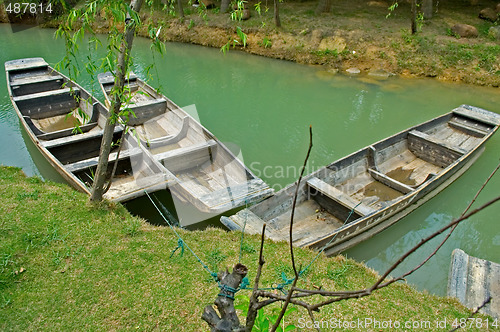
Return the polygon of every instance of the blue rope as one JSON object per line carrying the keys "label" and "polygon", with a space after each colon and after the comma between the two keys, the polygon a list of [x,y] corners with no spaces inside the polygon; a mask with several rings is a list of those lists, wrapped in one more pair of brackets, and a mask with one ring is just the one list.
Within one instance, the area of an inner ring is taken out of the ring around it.
{"label": "blue rope", "polygon": [[189,250],[202,266],[213,278],[218,284],[218,287],[222,290],[217,296],[222,296],[234,300],[234,294],[243,289],[247,289],[249,282],[248,278],[246,277],[243,278],[239,288],[235,289],[229,286],[221,284],[217,273],[211,271],[208,266],[204,263],[188,245],[182,238],[179,234],[175,229],[169,220],[165,217],[149,194],[145,191],[144,191],[149,199],[156,209],[178,238],[178,245],[171,253],[170,258],[180,247],[181,251],[181,256],[183,256],[185,246]]}
{"label": "blue rope", "polygon": [[218,294],[218,296],[221,296],[234,300],[234,294],[243,289],[248,289],[249,281],[247,277],[244,277],[239,287],[236,289],[226,285],[224,285],[219,282],[218,283],[219,288],[221,289],[221,293]]}
{"label": "blue rope", "polygon": [[182,257],[184,253],[184,241],[182,239],[178,239],[178,245],[171,253],[171,254],[169,258],[171,258],[174,254],[179,248],[181,249],[181,253],[180,256]]}
{"label": "blue rope", "polygon": [[163,214],[160,210],[147,191],[144,191],[146,195],[150,200],[158,212],[167,223],[172,230],[178,238],[178,246],[174,251],[178,249],[180,246],[181,250],[181,256],[185,246],[189,250],[197,260],[208,273],[213,277],[215,281],[219,281],[219,279],[217,275],[217,273],[211,271],[209,268],[196,254],[182,238],[175,229],[170,222]]}

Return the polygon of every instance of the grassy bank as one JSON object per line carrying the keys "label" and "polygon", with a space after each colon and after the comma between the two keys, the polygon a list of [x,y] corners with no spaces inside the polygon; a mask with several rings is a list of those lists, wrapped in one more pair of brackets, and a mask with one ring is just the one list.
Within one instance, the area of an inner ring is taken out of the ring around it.
{"label": "grassy bank", "polygon": [[[27,178],[18,168],[0,167],[0,314],[0,330],[118,330],[125,329],[177,331],[197,331],[208,330],[200,318],[203,308],[214,300],[219,291],[209,275],[188,251],[182,256],[179,249],[171,258],[171,251],[177,247],[177,239],[169,228],[152,226],[128,213],[122,206],[105,204],[96,207],[87,205],[87,197],[64,185],[44,182],[38,178]],[[342,319],[347,320],[370,318],[385,321],[452,321],[457,318],[467,318],[470,312],[451,299],[441,298],[418,292],[404,284],[397,284],[366,298],[344,302],[330,306],[317,315],[318,320]],[[358,263],[339,256],[331,259],[320,258],[299,283],[303,287],[322,286],[329,289],[355,289],[366,286],[375,280],[377,274]],[[238,261],[240,246],[240,234],[216,229],[202,231],[179,231],[183,238],[212,270],[233,265]],[[266,265],[264,271],[263,285],[268,286],[281,282],[280,276],[283,271],[290,277],[292,272],[288,260],[288,249],[285,243],[267,242],[265,248]],[[258,257],[259,238],[247,236],[243,246],[242,262],[248,266],[250,279],[254,278]],[[306,265],[314,256],[314,252],[297,248],[297,261]],[[300,318],[307,320],[307,312],[300,310],[287,318],[287,323],[298,325]]]}

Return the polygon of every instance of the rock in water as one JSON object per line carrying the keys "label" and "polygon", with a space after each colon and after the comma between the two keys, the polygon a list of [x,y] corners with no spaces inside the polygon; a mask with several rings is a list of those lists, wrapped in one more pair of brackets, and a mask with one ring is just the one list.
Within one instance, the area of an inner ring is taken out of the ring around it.
{"label": "rock in water", "polygon": [[354,68],[349,68],[345,71],[349,74],[353,75],[357,75],[361,73],[360,69],[356,68],[352,67]]}
{"label": "rock in water", "polygon": [[382,69],[372,69],[367,75],[371,77],[380,80],[388,79],[390,76],[394,75]]}
{"label": "rock in water", "polygon": [[455,24],[451,29],[452,32],[458,35],[463,38],[473,38],[478,37],[478,29],[473,26],[465,24]]}

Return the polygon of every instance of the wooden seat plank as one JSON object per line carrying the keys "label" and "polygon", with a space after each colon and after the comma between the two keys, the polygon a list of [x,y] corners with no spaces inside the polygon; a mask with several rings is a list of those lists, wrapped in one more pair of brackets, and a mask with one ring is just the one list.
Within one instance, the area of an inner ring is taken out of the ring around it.
{"label": "wooden seat plank", "polygon": [[41,92],[30,94],[14,97],[13,96],[13,101],[17,103],[24,101],[32,100],[37,99],[43,99],[55,96],[60,96],[73,93],[78,94],[79,92],[79,88],[75,87],[73,88],[67,88],[52,90]]}
{"label": "wooden seat plank", "polygon": [[169,171],[174,172],[192,168],[197,166],[208,160],[209,156],[215,154],[215,148],[218,146],[214,139],[205,142],[178,149],[172,150],[157,154],[155,154],[155,158],[159,161],[162,162]]}
{"label": "wooden seat plank", "polygon": [[9,72],[12,71],[41,68],[48,67],[48,63],[42,58],[38,57],[40,58],[32,58],[22,59],[7,61],[5,64],[5,70]]}
{"label": "wooden seat plank", "polygon": [[[97,166],[99,159],[99,157],[92,157],[94,158],[90,158],[72,163],[65,165],[64,164],[64,168],[70,172],[74,173],[88,168]],[[117,158],[118,152],[114,152],[109,154],[108,162],[114,162]],[[121,160],[125,159],[131,156],[128,150],[121,152],[119,158]]]}
{"label": "wooden seat plank", "polygon": [[357,202],[349,196],[344,193],[336,188],[332,186],[317,177],[313,177],[307,181],[308,185],[331,199],[348,208],[356,213],[361,216],[365,216],[375,211],[375,210],[371,208],[360,202]]}
{"label": "wooden seat plank", "polygon": [[390,177],[373,169],[368,170],[371,176],[376,180],[390,187],[391,188],[396,190],[404,194],[405,194],[409,193],[413,191],[413,188]]}
{"label": "wooden seat plank", "polygon": [[63,77],[60,75],[54,75],[47,74],[43,75],[33,76],[28,77],[13,79],[9,84],[13,87],[33,84],[46,83],[54,81],[63,80]]}
{"label": "wooden seat plank", "polygon": [[472,135],[476,137],[484,137],[489,132],[482,130],[482,129],[471,126],[464,123],[461,123],[457,121],[451,120],[450,122],[449,120],[449,125],[453,128],[455,128],[464,132],[470,135]]}
{"label": "wooden seat plank", "polygon": [[[44,147],[48,149],[80,141],[83,141],[99,137],[103,135],[103,130],[96,131],[83,133],[51,140],[47,141],[41,143]],[[114,133],[122,132],[120,131],[124,130],[120,127],[115,127]]]}
{"label": "wooden seat plank", "polygon": [[446,148],[446,149],[450,150],[459,154],[464,154],[467,152],[457,146],[453,145],[446,141],[442,140],[436,138],[431,135],[426,134],[426,133],[415,130],[409,131],[409,135],[417,137],[421,139]]}
{"label": "wooden seat plank", "polygon": [[464,117],[470,119],[491,125],[496,126],[500,125],[500,115],[492,112],[490,112],[480,108],[467,105],[463,105],[458,108],[453,110],[453,113]]}

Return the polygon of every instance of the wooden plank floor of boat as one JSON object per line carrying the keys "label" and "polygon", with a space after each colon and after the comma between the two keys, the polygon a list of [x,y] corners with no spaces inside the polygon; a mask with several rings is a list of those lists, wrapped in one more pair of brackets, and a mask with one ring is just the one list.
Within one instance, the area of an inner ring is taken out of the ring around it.
{"label": "wooden plank floor of boat", "polygon": [[[293,236],[294,244],[299,246],[304,242],[312,239],[321,237],[325,234],[342,226],[344,222],[334,217],[323,209],[318,203],[313,200],[307,200],[297,205],[294,216]],[[289,209],[288,211],[273,219],[268,222],[268,226],[270,231],[272,230],[274,240],[288,240],[289,236],[289,229],[291,213]]]}

